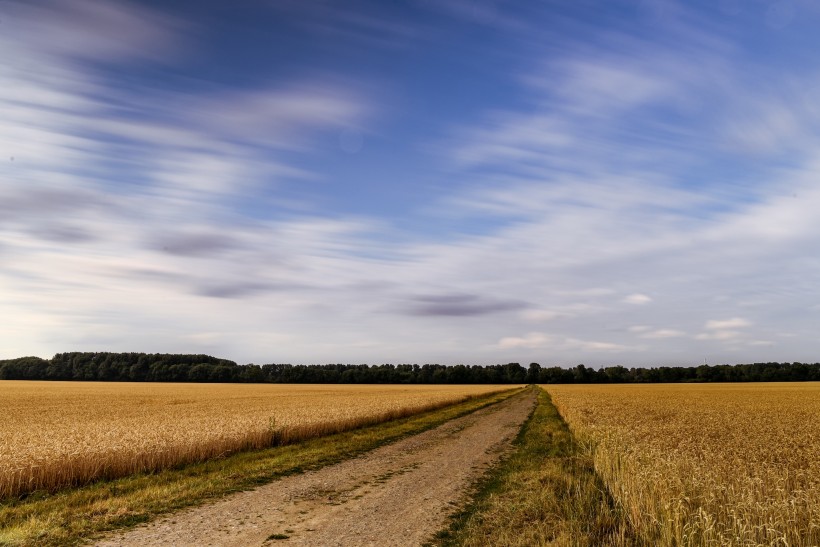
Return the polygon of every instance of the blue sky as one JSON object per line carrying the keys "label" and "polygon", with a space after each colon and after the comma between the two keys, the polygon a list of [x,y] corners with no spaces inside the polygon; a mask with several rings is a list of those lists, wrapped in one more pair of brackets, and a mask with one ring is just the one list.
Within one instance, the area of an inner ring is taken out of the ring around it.
{"label": "blue sky", "polygon": [[671,365],[765,361],[818,361],[820,211],[820,120],[819,3],[809,0],[688,2],[657,0],[614,2],[409,1],[405,2],[251,1],[238,5],[213,2],[29,1],[0,1],[0,318],[0,358],[71,351],[206,352],[246,363],[404,362]]}

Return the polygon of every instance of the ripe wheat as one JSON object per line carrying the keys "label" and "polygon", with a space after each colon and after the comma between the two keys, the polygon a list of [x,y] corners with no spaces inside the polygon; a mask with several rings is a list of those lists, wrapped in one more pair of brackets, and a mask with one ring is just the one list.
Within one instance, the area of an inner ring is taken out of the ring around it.
{"label": "ripe wheat", "polygon": [[155,471],[177,465],[222,456],[242,450],[279,445],[377,423],[452,404],[473,396],[500,390],[502,386],[427,386],[158,384],[0,381],[0,480],[0,499],[42,489],[51,490],[83,484],[97,479],[119,477],[138,472]]}
{"label": "ripe wheat", "polygon": [[815,383],[785,384],[760,384],[544,386],[577,438],[594,452],[595,467],[640,540],[646,545],[780,545],[798,547],[820,544],[820,385]]}

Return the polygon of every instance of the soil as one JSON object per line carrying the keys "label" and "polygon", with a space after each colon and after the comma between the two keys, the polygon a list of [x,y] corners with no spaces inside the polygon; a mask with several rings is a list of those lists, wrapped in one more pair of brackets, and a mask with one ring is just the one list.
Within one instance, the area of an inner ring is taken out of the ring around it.
{"label": "soil", "polygon": [[535,404],[535,395],[528,391],[425,432],[376,449],[359,457],[313,471],[286,477],[253,490],[233,494],[216,502],[178,512],[99,541],[97,546],[257,546],[272,547],[277,545],[344,546],[401,546],[422,545],[448,524],[450,516],[466,503],[473,485],[506,451]]}

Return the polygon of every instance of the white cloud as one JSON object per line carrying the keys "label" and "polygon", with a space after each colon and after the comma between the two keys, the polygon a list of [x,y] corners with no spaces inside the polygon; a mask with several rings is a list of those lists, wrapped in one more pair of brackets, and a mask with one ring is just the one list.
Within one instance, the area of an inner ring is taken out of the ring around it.
{"label": "white cloud", "polygon": [[683,331],[672,329],[658,329],[653,331],[645,332],[641,335],[642,338],[653,339],[664,339],[681,337],[687,334]]}
{"label": "white cloud", "polygon": [[544,322],[553,320],[561,317],[561,313],[555,311],[549,310],[527,310],[522,313],[522,317],[528,321],[539,322]]}
{"label": "white cloud", "polygon": [[739,331],[729,330],[719,330],[714,332],[708,333],[702,333],[695,336],[696,340],[707,340],[728,341],[735,340],[742,337],[743,333]]}
{"label": "white cloud", "polygon": [[545,348],[551,339],[545,335],[538,333],[530,333],[522,337],[506,337],[499,340],[498,344],[500,348],[505,349],[523,348],[532,349]]}
{"label": "white cloud", "polygon": [[[624,63],[622,58],[601,58],[597,59],[572,60],[566,64],[564,70],[558,66],[558,72],[567,72],[567,83],[559,88],[559,96],[570,105],[570,109],[577,109],[580,113],[598,115],[604,112],[610,113],[639,106],[643,107],[677,92],[674,75],[670,73],[659,73],[656,67],[643,67],[636,63]],[[544,80],[537,81],[538,85],[549,88],[554,85],[554,81]]]}
{"label": "white cloud", "polygon": [[742,318],[736,317],[731,319],[721,320],[710,320],[706,322],[705,327],[706,329],[713,330],[734,329],[747,327],[751,326],[751,322]]}
{"label": "white cloud", "polygon": [[574,338],[568,338],[566,341],[567,345],[571,348],[586,352],[619,353],[629,351],[641,351],[643,348],[638,347],[609,342],[582,340]]}
{"label": "white cloud", "polygon": [[619,353],[627,351],[640,351],[644,348],[637,346],[629,346],[616,343],[591,340],[585,340],[572,337],[550,335],[534,332],[521,337],[506,337],[499,340],[498,347],[502,349],[544,349],[548,348],[552,351],[562,351],[602,353]]}
{"label": "white cloud", "polygon": [[647,295],[638,293],[634,293],[625,297],[622,301],[629,304],[637,305],[641,305],[646,304],[652,301],[652,298]]}
{"label": "white cloud", "polygon": [[203,128],[222,139],[290,148],[303,145],[304,132],[329,127],[343,128],[362,122],[369,109],[361,98],[341,85],[328,78],[311,81],[281,89],[275,87],[248,92],[219,94],[214,98],[206,97],[196,100],[187,99],[186,116],[192,125]]}
{"label": "white cloud", "polygon": [[131,2],[115,0],[74,0],[70,2],[45,1],[6,3],[3,26],[5,34],[10,42],[16,42],[38,53],[69,59],[116,61],[132,59],[149,59],[156,61],[167,59],[184,47],[179,38],[187,26],[182,20],[155,11]]}

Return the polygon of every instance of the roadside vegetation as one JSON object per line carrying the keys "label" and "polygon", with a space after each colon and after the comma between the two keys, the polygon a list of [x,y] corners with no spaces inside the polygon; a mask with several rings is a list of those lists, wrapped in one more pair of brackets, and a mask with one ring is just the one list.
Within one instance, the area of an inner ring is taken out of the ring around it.
{"label": "roadside vegetation", "polygon": [[595,472],[591,454],[577,443],[546,392],[533,386],[529,389],[539,389],[538,404],[516,439],[513,454],[479,483],[473,502],[455,518],[450,529],[440,534],[433,544],[443,546],[523,546],[544,545],[597,547],[634,545],[630,530]]}
{"label": "roadside vegetation", "polygon": [[20,498],[6,500],[0,504],[0,545],[17,546],[73,545],[102,532],[145,522],[159,515],[272,481],[279,477],[335,463],[406,436],[416,434],[509,397],[520,389],[475,396],[466,401],[414,416],[279,447],[239,453],[227,457],[152,473],[134,475],[120,479],[100,481],[86,486],[52,493],[36,491]]}

